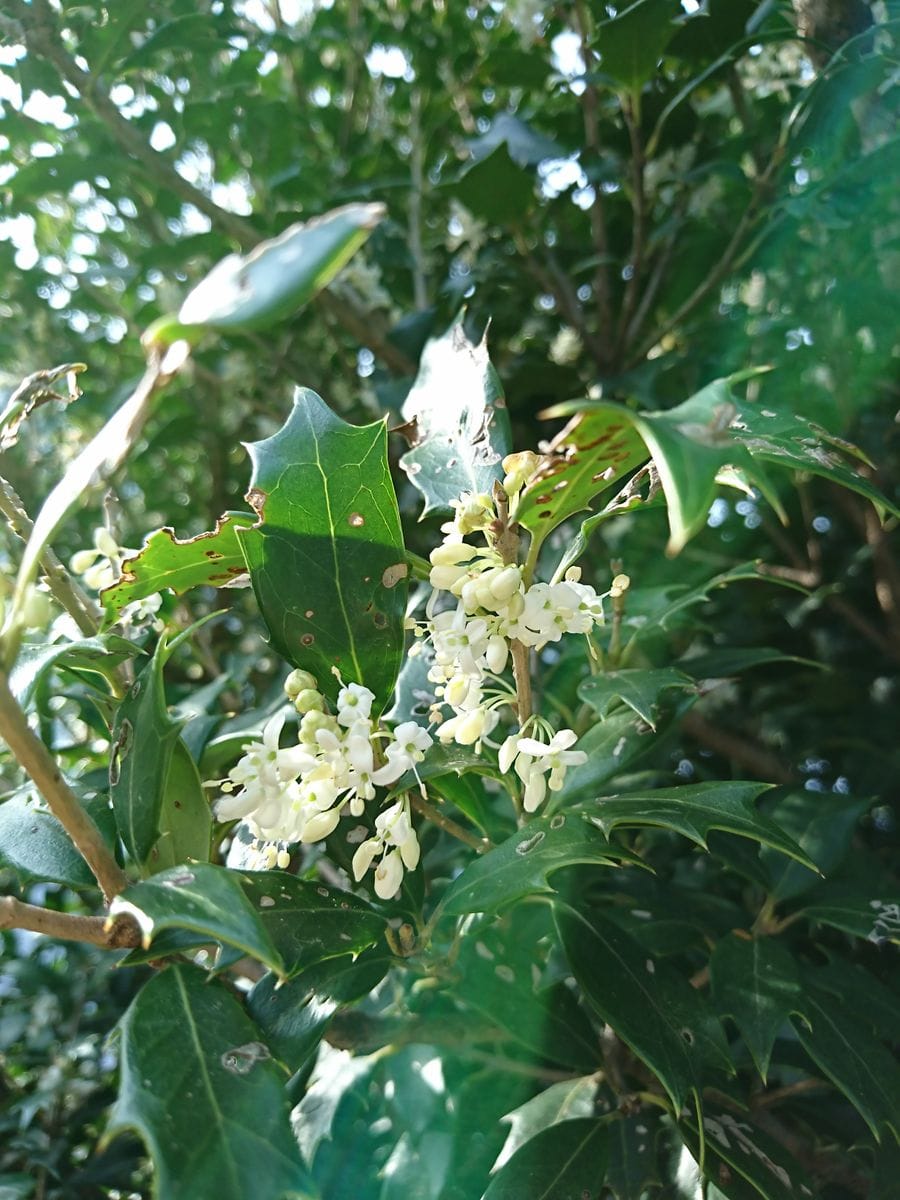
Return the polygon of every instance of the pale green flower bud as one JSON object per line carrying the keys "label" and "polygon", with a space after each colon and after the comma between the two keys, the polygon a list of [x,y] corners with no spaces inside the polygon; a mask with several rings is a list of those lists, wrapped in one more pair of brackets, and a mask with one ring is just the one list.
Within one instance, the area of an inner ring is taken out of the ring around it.
{"label": "pale green flower bud", "polygon": [[307,714],[313,712],[323,712],[324,708],[324,698],[318,691],[313,688],[306,688],[294,697],[294,706],[297,711],[302,714]]}
{"label": "pale green flower bud", "polygon": [[316,688],[316,679],[310,672],[296,668],[288,676],[283,685],[286,695],[293,700],[303,691]]}

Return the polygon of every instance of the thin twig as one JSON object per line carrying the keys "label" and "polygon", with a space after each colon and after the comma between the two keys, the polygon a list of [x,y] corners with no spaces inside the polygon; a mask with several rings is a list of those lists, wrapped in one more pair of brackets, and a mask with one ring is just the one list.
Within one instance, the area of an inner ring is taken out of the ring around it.
{"label": "thin twig", "polygon": [[795,773],[778,758],[762,747],[735,733],[718,728],[697,712],[691,711],[682,718],[682,729],[702,745],[745,768],[761,779],[781,784],[790,784],[798,782]]}
{"label": "thin twig", "polygon": [[52,937],[83,942],[109,949],[131,948],[141,945],[141,934],[136,922],[128,915],[122,914],[111,920],[97,916],[85,916],[58,912],[22,902],[15,898],[7,896],[0,899],[0,929],[22,929]]}
{"label": "thin twig", "polygon": [[631,273],[625,285],[622,308],[617,329],[617,357],[625,347],[628,328],[637,306],[643,274],[646,248],[647,220],[647,210],[644,175],[645,167],[645,154],[640,125],[641,121],[639,93],[635,93],[622,101],[622,113],[629,135],[631,150],[632,197],[633,227],[629,266]]}
{"label": "thin twig", "polygon": [[[102,615],[95,604],[71,577],[52,549],[46,547],[40,559],[39,568],[46,578],[51,593],[73,619],[82,633],[89,637],[94,636],[100,628]],[[0,510],[14,534],[27,543],[33,530],[33,523],[27,514],[17,493],[9,482],[0,477]]]}
{"label": "thin twig", "polygon": [[43,743],[31,729],[23,711],[10,691],[6,674],[0,670],[0,735],[17,761],[32,780],[53,814],[64,828],[92,872],[108,902],[128,885],[127,877],[118,865],[96,826],[62,776],[59,767]]}
{"label": "thin twig", "polygon": [[472,848],[480,854],[492,849],[493,845],[489,839],[479,837],[471,833],[453,820],[442,813],[416,790],[410,790],[409,797],[411,805],[416,811],[449,834]]}

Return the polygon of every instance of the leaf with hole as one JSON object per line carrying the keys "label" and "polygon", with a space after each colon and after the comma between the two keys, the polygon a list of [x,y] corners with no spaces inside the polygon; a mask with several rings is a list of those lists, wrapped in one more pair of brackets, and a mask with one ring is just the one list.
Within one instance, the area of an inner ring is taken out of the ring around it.
{"label": "leaf with hole", "polygon": [[[139,1135],[148,1149],[156,1174],[155,1194],[168,1200],[197,1200],[202,1196],[226,1200],[310,1198],[315,1194],[291,1130],[283,1075],[237,1000],[218,983],[206,983],[200,971],[176,964],[156,974],[137,995],[119,1025],[120,1077],[118,1096],[107,1127],[110,1137],[130,1129]],[[176,1136],[176,1130],[191,1131],[188,1137]]]}
{"label": "leaf with hole", "polygon": [[400,459],[400,465],[426,501],[422,517],[432,512],[447,512],[461,492],[490,493],[494,482],[503,478],[502,459],[511,451],[511,435],[502,386],[488,356],[486,336],[476,346],[469,339],[460,320],[440,337],[429,340],[423,352],[417,377],[401,410],[410,431],[411,447]]}
{"label": "leaf with hole", "polygon": [[236,534],[237,527],[250,528],[256,520],[252,514],[229,512],[219,519],[214,530],[186,539],[178,539],[170,527],[162,528],[149,535],[138,554],[124,560],[120,578],[100,593],[108,620],[113,620],[126,605],[145,598],[164,589],[170,589],[179,595],[199,586],[221,587],[247,574],[247,568]]}
{"label": "leaf with hole", "polygon": [[393,690],[403,655],[407,567],[396,499],[388,465],[384,422],[356,428],[340,420],[313,391],[301,388],[296,391],[292,413],[278,434],[249,446],[254,468],[249,498],[259,516],[259,525],[236,533],[245,554],[256,596],[275,649],[287,660],[317,676],[319,688],[334,697],[338,687],[331,668],[338,668],[346,682],[362,683],[375,693],[379,711]]}

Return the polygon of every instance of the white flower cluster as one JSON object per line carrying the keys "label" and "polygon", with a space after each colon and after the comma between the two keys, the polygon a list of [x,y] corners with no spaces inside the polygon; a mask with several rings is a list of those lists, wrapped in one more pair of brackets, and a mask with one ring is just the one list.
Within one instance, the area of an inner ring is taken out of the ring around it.
{"label": "white flower cluster", "polygon": [[[444,540],[430,555],[432,593],[425,622],[417,626],[416,633],[431,640],[434,658],[428,674],[439,701],[433,712],[441,742],[477,746],[496,729],[503,705],[515,705],[515,693],[500,677],[508,664],[512,641],[537,650],[569,633],[587,635],[603,617],[601,598],[593,588],[580,582],[579,570],[572,568],[562,582],[526,584],[521,566],[505,562],[492,537],[501,524],[493,499],[487,495],[464,494],[456,504],[454,520],[443,526]],[[508,738],[501,752],[501,768],[505,773],[513,764],[525,787],[524,807],[533,812],[545,797],[549,770],[551,791],[561,788],[566,768],[586,761],[583,752],[571,750],[577,736],[569,729],[553,733],[542,721],[532,718],[536,733],[541,728],[551,736],[548,744],[524,736],[526,728]],[[518,455],[508,461],[504,489],[512,503],[532,468],[532,456]],[[486,545],[477,547],[464,539],[474,533],[482,534]],[[442,597],[455,601],[455,606],[437,612]],[[453,714],[444,721],[440,709],[447,705]]]}
{"label": "white flower cluster", "polygon": [[[388,787],[420,762],[433,741],[427,731],[414,722],[403,722],[392,731],[378,728],[370,716],[374,695],[369,689],[352,683],[340,689],[334,715],[325,712],[326,703],[309,672],[293,671],[284,687],[301,715],[298,745],[282,748],[279,743],[286,716],[277,713],[266,724],[261,741],[251,743],[221,786],[224,795],[215,805],[219,820],[242,819],[255,837],[260,866],[285,868],[289,864],[288,845],[316,843],[332,834],[344,813],[360,818],[367,802],[376,798],[376,787]],[[375,892],[384,900],[394,895],[402,879],[404,865],[412,870],[418,861],[418,844],[403,800],[376,818],[377,837],[362,844],[353,862],[359,880],[379,853],[384,856],[375,873]],[[376,749],[380,740],[386,742],[383,753]]]}

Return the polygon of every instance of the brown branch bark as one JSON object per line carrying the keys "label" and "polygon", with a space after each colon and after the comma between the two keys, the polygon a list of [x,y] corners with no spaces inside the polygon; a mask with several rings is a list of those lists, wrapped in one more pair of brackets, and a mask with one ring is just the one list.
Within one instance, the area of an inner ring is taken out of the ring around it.
{"label": "brown branch bark", "polygon": [[136,922],[129,916],[122,914],[110,920],[100,917],[62,913],[28,904],[9,896],[0,898],[0,929],[22,929],[52,937],[83,942],[107,949],[133,948],[141,945],[141,934]]}
{"label": "brown branch bark", "polygon": [[776,756],[757,744],[739,735],[717,727],[696,711],[690,711],[682,720],[682,729],[702,745],[730,760],[763,780],[781,784],[792,784],[798,781],[793,771]]}
{"label": "brown branch bark", "polygon": [[10,691],[6,674],[0,670],[0,735],[11,753],[33,781],[53,814],[64,828],[89,867],[108,902],[127,886],[127,877],[118,865],[96,826],[65,781],[57,764],[43,743],[31,729],[23,712]]}

